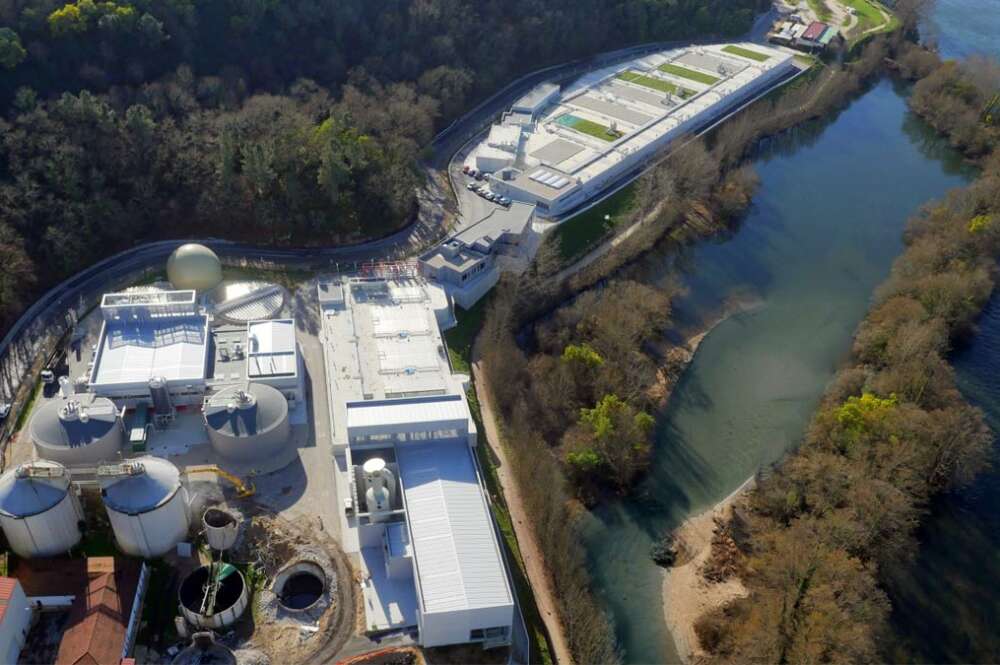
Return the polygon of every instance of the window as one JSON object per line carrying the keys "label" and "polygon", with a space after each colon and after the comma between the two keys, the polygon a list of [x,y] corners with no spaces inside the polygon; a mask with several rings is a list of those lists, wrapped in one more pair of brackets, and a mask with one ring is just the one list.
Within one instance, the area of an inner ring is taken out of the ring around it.
{"label": "window", "polygon": [[510,628],[509,626],[499,626],[496,627],[473,629],[470,632],[469,642],[489,640],[508,639]]}

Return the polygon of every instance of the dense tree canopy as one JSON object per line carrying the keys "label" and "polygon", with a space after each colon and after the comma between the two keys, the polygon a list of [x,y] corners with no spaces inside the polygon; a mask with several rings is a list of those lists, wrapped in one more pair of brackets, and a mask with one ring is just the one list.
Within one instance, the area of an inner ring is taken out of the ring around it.
{"label": "dense tree canopy", "polygon": [[469,0],[338,0],[0,0],[0,246],[20,259],[6,262],[0,284],[20,284],[20,293],[0,293],[0,325],[6,325],[37,284],[42,288],[112,252],[156,236],[211,235],[297,245],[355,242],[390,232],[411,221],[417,209],[416,193],[424,176],[417,163],[435,131],[485,96],[523,72],[619,46],[651,40],[738,33],[748,28],[760,0],[516,0],[506,3],[476,3]]}

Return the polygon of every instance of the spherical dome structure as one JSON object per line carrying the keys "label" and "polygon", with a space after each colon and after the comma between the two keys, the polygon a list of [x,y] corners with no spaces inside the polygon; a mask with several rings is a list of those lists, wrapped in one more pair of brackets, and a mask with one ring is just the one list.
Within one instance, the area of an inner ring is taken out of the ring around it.
{"label": "spherical dome structure", "polygon": [[254,462],[273,458],[284,448],[290,438],[290,428],[288,402],[282,393],[271,386],[260,383],[251,383],[241,386],[235,386],[221,391],[210,398],[204,409],[204,416],[211,446],[222,457],[235,462]]}
{"label": "spherical dome structure", "polygon": [[39,457],[68,465],[85,465],[117,461],[124,437],[118,410],[111,400],[87,393],[52,399],[45,403],[35,411],[30,424],[30,435]]}
{"label": "spherical dome structure", "polygon": [[186,536],[189,527],[188,494],[181,482],[178,468],[167,460],[150,455],[129,460],[117,468],[99,472],[98,477],[105,506],[118,544],[125,553],[149,558],[162,555],[171,549]]}
{"label": "spherical dome structure", "polygon": [[198,291],[205,291],[216,288],[222,281],[222,272],[221,263],[217,255],[210,249],[204,245],[193,243],[188,243],[179,247],[172,253],[167,262],[167,273],[170,283],[177,289],[192,289]]}
{"label": "spherical dome structure", "polygon": [[11,548],[18,555],[25,558],[63,554],[76,545],[82,536],[79,526],[83,514],[77,498],[71,488],[69,474],[62,465],[52,461],[39,460],[19,465],[0,476],[0,524]]}

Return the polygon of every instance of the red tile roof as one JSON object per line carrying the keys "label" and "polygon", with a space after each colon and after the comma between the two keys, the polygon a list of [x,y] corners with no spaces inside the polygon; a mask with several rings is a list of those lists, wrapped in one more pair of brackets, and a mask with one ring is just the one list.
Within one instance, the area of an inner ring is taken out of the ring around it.
{"label": "red tile roof", "polygon": [[802,39],[815,41],[819,39],[825,31],[827,27],[826,23],[815,21],[810,24],[802,35]]}
{"label": "red tile roof", "polygon": [[6,577],[0,577],[0,624],[4,620],[7,608],[12,597],[17,584],[17,579]]}
{"label": "red tile roof", "polygon": [[[114,559],[112,571],[98,573],[90,578],[85,588],[74,601],[56,659],[56,665],[118,665],[121,659],[121,652],[138,582],[138,568],[130,562]],[[96,570],[112,567],[110,561],[102,561]]]}

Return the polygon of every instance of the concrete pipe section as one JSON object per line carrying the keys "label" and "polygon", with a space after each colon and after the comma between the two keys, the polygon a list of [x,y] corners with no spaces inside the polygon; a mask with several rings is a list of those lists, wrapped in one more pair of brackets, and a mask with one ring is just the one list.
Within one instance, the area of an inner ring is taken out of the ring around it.
{"label": "concrete pipe section", "polygon": [[225,510],[213,507],[206,510],[202,520],[207,542],[212,549],[219,551],[227,550],[232,547],[237,538],[239,527],[239,521],[236,516]]}
{"label": "concrete pipe section", "polygon": [[292,612],[301,612],[309,609],[316,605],[326,589],[326,575],[321,567],[313,562],[301,561],[285,568],[276,576],[272,588],[282,608]]}
{"label": "concrete pipe section", "polygon": [[186,620],[195,627],[217,629],[226,627],[236,622],[245,611],[249,603],[249,593],[243,574],[234,566],[227,563],[218,563],[208,566],[201,566],[183,580],[178,592],[182,612]]}

